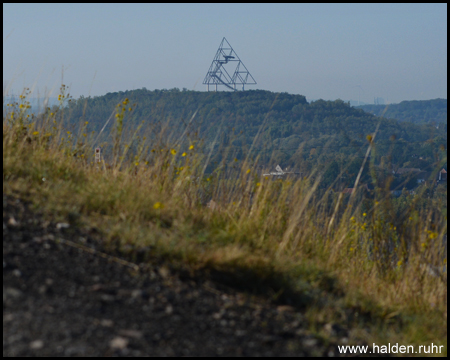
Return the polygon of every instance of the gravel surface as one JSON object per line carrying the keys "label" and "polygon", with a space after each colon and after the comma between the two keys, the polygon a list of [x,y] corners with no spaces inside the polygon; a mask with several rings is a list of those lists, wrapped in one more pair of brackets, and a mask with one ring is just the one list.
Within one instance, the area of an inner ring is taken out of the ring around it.
{"label": "gravel surface", "polygon": [[11,196],[3,195],[3,356],[241,356],[339,356],[336,344],[343,345],[346,341],[347,331],[327,324],[333,340],[324,341],[312,335],[301,312],[288,305],[277,305],[199,277],[193,278],[170,269],[170,265],[159,261],[138,265],[104,254],[100,241],[89,231],[73,227],[66,224],[46,221],[26,203]]}

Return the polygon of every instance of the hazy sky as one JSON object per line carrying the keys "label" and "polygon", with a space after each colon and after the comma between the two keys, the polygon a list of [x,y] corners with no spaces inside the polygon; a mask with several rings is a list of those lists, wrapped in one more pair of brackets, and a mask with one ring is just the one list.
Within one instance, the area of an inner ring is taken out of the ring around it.
{"label": "hazy sky", "polygon": [[257,82],[247,89],[259,89],[305,95],[309,99],[351,99],[373,104],[374,97],[381,97],[392,103],[408,100],[421,100],[447,97],[447,4],[100,4],[3,4],[3,77],[4,91],[18,93],[25,86],[39,89],[41,97],[45,87],[57,94],[64,66],[64,83],[70,85],[73,96],[92,96],[145,87],[150,90],[177,87],[205,91],[204,78],[223,37],[227,39]]}

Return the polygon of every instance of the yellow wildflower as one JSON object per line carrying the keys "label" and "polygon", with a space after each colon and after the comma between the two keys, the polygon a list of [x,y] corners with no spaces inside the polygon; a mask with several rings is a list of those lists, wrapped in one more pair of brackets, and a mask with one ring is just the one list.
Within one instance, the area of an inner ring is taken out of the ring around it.
{"label": "yellow wildflower", "polygon": [[182,154],[183,157],[187,155],[186,151],[185,153],[184,151]]}
{"label": "yellow wildflower", "polygon": [[34,131],[32,134],[36,136],[37,135],[40,133],[38,131]]}
{"label": "yellow wildflower", "polygon": [[153,206],[154,210],[155,209],[163,208],[163,204],[160,202],[156,202]]}
{"label": "yellow wildflower", "polygon": [[171,149],[171,151],[170,151],[172,155],[176,155],[177,151],[175,149]]}
{"label": "yellow wildflower", "polygon": [[248,174],[252,171],[249,169],[245,172]]}
{"label": "yellow wildflower", "polygon": [[194,145],[191,145],[189,148],[189,150],[193,150],[194,149]]}

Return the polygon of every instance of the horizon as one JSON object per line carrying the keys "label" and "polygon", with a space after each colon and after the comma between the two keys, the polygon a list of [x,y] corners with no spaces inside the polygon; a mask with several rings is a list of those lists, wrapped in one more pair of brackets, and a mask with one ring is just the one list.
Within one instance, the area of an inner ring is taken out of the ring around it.
{"label": "horizon", "polygon": [[[402,100],[398,102],[392,103],[376,103],[360,102],[360,105],[358,100],[350,99],[322,99],[324,98],[310,99],[302,94],[296,94],[283,91],[275,91],[259,89],[250,89],[244,91],[267,91],[275,93],[286,93],[289,95],[297,96],[301,96],[305,97],[307,102],[309,103],[321,100],[326,101],[332,101],[341,100],[346,103],[350,103],[350,106],[357,107],[357,106],[374,105],[384,106],[391,105],[395,105],[399,104],[403,102],[422,101],[441,100],[447,100],[447,98],[442,98],[424,99],[418,100],[414,99],[410,100]],[[87,98],[91,98],[105,96],[111,93],[123,92],[140,90],[144,89],[148,91],[169,91],[177,89],[181,92],[186,91],[190,91],[205,92],[207,91],[196,90],[192,90],[184,88],[182,89],[176,87],[168,89],[165,88],[161,89],[148,89],[144,87],[143,88],[135,89],[119,90],[112,92],[108,92],[104,94],[96,95],[92,95],[86,96],[82,94],[78,97],[72,97],[73,100],[77,100],[82,97]],[[48,96],[43,98],[39,97],[34,97],[32,96],[27,98],[28,101],[33,102],[48,101],[54,104],[58,103],[58,98],[55,96]],[[4,99],[8,99],[8,101],[13,98],[19,97],[20,93],[3,94]],[[231,92],[230,91],[223,91],[217,91],[220,92]],[[215,92],[214,90],[209,92]]]}

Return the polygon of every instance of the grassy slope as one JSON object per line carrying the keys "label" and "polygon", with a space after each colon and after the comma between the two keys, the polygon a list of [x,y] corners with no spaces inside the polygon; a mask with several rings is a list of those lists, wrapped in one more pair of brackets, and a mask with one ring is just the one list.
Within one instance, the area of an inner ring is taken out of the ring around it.
{"label": "grassy slope", "polygon": [[[182,157],[169,147],[155,153],[151,163],[120,164],[119,155],[116,164],[109,167],[93,165],[83,157],[73,157],[67,146],[56,141],[55,132],[66,133],[58,125],[52,130],[49,125],[37,129],[24,110],[17,108],[13,115],[9,113],[4,117],[3,134],[3,192],[31,200],[37,208],[49,216],[76,226],[95,227],[103,233],[111,251],[118,251],[133,261],[148,261],[155,257],[162,257],[180,267],[186,267],[193,271],[209,271],[216,279],[303,309],[311,323],[312,329],[325,337],[324,323],[336,323],[350,329],[350,340],[359,339],[378,344],[396,343],[410,345],[446,344],[447,329],[446,282],[426,274],[421,263],[432,263],[439,248],[438,244],[446,232],[446,220],[433,213],[435,221],[432,227],[423,222],[420,216],[411,216],[403,229],[392,229],[386,220],[389,215],[389,199],[374,203],[369,214],[361,214],[361,203],[356,198],[347,206],[330,191],[322,198],[316,198],[315,184],[305,180],[274,182],[247,172],[248,164],[240,164],[240,176],[233,179],[217,176],[206,179],[201,176],[203,167],[202,159],[196,155],[197,145]],[[398,239],[398,247],[386,254],[387,239]],[[204,206],[205,199],[213,198],[218,205],[215,210]],[[368,257],[368,248],[380,250]]]}

